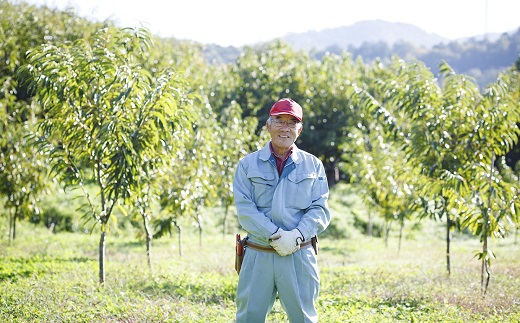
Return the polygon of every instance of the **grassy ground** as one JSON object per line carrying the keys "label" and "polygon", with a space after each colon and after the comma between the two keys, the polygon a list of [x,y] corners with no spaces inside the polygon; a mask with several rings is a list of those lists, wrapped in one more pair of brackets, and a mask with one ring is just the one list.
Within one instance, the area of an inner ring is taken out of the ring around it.
{"label": "grassy ground", "polygon": [[[201,246],[196,234],[187,232],[183,238],[183,257],[179,256],[178,236],[154,241],[153,251],[154,267],[153,275],[148,270],[144,244],[131,237],[119,236],[115,233],[109,234],[107,244],[106,284],[102,287],[98,285],[98,234],[91,235],[75,233],[52,234],[26,224],[19,226],[17,240],[10,246],[5,239],[0,241],[0,322],[233,322],[235,311],[234,299],[237,276],[233,269],[234,253],[233,235],[205,234]],[[480,262],[473,257],[473,252],[480,249],[478,241],[456,237],[452,245],[452,274],[447,277],[445,250],[441,229],[436,224],[418,234],[408,233],[399,252],[397,237],[390,237],[387,247],[382,239],[351,235],[347,239],[335,240],[331,238],[321,238],[319,259],[322,283],[318,306],[320,322],[520,322],[520,245],[514,243],[513,239],[492,242],[492,247],[498,258],[493,264],[491,282],[485,298],[480,295]],[[267,322],[286,322],[286,317],[278,301],[269,317]]]}

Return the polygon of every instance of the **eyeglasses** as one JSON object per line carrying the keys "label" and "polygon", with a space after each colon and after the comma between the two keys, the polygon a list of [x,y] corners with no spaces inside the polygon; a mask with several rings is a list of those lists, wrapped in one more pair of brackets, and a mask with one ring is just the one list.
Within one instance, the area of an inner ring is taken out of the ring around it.
{"label": "eyeglasses", "polygon": [[290,128],[296,128],[300,123],[299,121],[295,120],[284,121],[280,119],[271,119],[271,121],[274,125],[278,127],[282,127],[286,125]]}

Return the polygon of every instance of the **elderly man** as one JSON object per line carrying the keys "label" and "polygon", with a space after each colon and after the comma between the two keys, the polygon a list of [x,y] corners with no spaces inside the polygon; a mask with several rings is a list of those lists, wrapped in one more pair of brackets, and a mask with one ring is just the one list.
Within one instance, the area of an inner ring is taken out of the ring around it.
{"label": "elderly man", "polygon": [[270,116],[266,123],[271,139],[265,147],[244,157],[237,166],[233,186],[239,224],[247,231],[246,250],[239,276],[237,291],[237,305],[236,322],[264,322],[275,301],[277,294],[290,322],[317,322],[318,316],[315,305],[319,290],[319,275],[316,256],[317,250],[317,235],[326,229],[330,222],[330,215],[327,202],[329,193],[327,180],[322,162],[315,156],[296,147],[295,142],[302,130],[303,111],[300,105],[292,99],[284,98],[276,102],[270,110]]}

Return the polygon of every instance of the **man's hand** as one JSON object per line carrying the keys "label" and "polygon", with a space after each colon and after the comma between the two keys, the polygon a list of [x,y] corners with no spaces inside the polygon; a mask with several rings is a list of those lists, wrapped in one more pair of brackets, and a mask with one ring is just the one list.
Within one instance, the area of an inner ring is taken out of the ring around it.
{"label": "man's hand", "polygon": [[269,239],[271,241],[270,244],[276,251],[280,256],[286,256],[291,254],[300,249],[300,243],[304,241],[302,234],[298,229],[294,229],[290,231],[285,231],[280,229],[272,235]]}

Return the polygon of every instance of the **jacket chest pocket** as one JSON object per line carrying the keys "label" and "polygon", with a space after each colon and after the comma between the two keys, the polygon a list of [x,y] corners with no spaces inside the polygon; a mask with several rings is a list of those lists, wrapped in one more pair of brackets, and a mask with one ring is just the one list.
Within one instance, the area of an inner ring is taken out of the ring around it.
{"label": "jacket chest pocket", "polygon": [[311,173],[306,173],[294,174],[292,173],[288,175],[286,198],[287,198],[287,206],[291,208],[298,209],[305,209],[309,207],[312,203],[312,189],[315,182],[317,178],[317,174],[313,172]]}
{"label": "jacket chest pocket", "polygon": [[271,207],[272,203],[272,199],[276,185],[275,179],[275,175],[272,173],[264,173],[256,171],[251,172],[247,175],[252,184],[252,194],[253,200],[258,208],[262,208]]}

